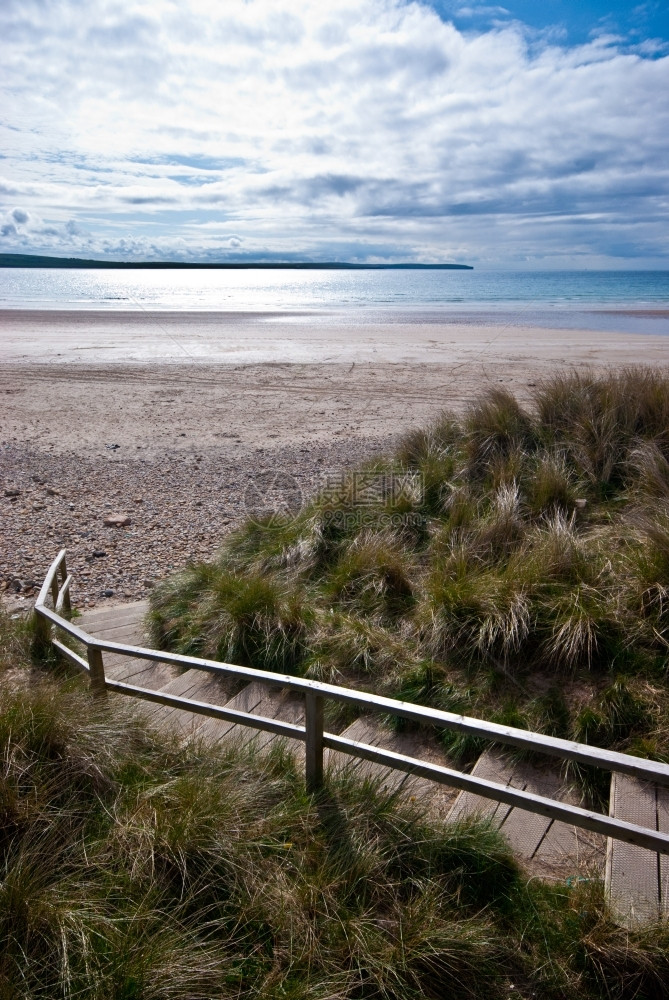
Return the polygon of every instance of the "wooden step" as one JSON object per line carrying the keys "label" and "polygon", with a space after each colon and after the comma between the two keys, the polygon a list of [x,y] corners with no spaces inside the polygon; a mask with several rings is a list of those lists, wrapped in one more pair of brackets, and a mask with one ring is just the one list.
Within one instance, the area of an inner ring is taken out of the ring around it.
{"label": "wooden step", "polygon": [[[149,606],[147,601],[139,601],[132,604],[109,608],[88,611],[75,620],[76,624],[85,631],[96,638],[138,646],[147,646],[148,638],[145,629],[145,619]],[[177,675],[177,669],[169,664],[146,660],[103,651],[103,661],[106,675],[110,679],[156,690],[160,689]]]}
{"label": "wooden step", "polygon": [[134,623],[122,623],[108,624],[104,626],[86,627],[85,630],[91,635],[98,639],[121,643],[127,645],[141,646],[146,648],[148,644],[146,635],[143,628],[142,621]]}
{"label": "wooden step", "polygon": [[158,691],[171,681],[177,674],[177,668],[170,664],[105,652],[102,652],[106,678]]}
{"label": "wooden step", "polygon": [[[602,870],[605,856],[605,838],[563,822],[550,819],[541,815],[463,791],[458,796],[449,816],[450,821],[473,815],[489,820],[504,834],[517,857],[521,858],[533,873],[591,876]],[[563,782],[558,770],[550,764],[542,767],[524,760],[516,760],[509,754],[497,749],[490,749],[481,755],[472,772],[476,776],[496,783],[574,804],[581,804],[578,792]]]}
{"label": "wooden step", "polygon": [[[229,708],[265,718],[282,720],[298,725],[304,725],[304,710],[303,699],[286,691],[265,685],[256,681],[248,685],[225,705]],[[280,737],[273,733],[262,731],[235,723],[221,722],[219,726],[211,726],[216,720],[207,719],[197,735],[205,738],[219,740],[223,739],[233,741],[240,747],[253,743],[254,747],[258,749],[266,748]],[[302,741],[289,740],[292,749],[299,757],[304,753]]]}
{"label": "wooden step", "polygon": [[[326,751],[325,764],[331,776],[344,769],[358,778],[374,780],[382,790],[408,798],[435,815],[458,819],[475,813],[488,819],[504,833],[517,856],[536,874],[593,874],[604,868],[605,839],[572,826],[443,785],[338,752]],[[175,666],[103,652],[106,673],[112,679],[259,716],[303,725],[304,713],[302,697],[254,681],[230,698],[232,680],[216,677],[204,670],[191,669],[179,674]],[[669,859],[615,841],[608,854],[607,877],[613,905],[630,926],[666,913],[669,894]],[[142,708],[153,722],[168,731],[213,742],[224,740],[265,750],[281,737],[244,726],[157,704],[142,703]],[[558,769],[515,760],[508,754],[494,748],[481,756],[472,773],[498,783],[579,804],[579,796],[561,781]],[[431,738],[419,732],[395,733],[376,716],[361,716],[343,734],[347,739],[451,767],[445,754]],[[131,605],[87,611],[76,622],[94,637],[136,645],[148,645],[144,624],[149,603],[142,600]],[[629,790],[640,783],[619,776],[612,791],[612,809],[621,810],[614,815],[669,832],[669,792]],[[304,759],[304,742],[289,739],[288,745],[299,761]]]}
{"label": "wooden step", "polygon": [[[185,672],[162,687],[162,691],[167,694],[229,708],[236,711],[272,719],[277,718],[297,724],[303,724],[303,700],[280,690],[272,690],[258,681],[247,685],[233,697],[229,698],[229,686],[222,680],[203,670],[192,669]],[[228,721],[205,716],[186,710],[155,704],[148,707],[149,719],[167,731],[177,731],[181,737],[195,737],[210,742],[233,741],[240,747],[253,741],[257,748],[264,748],[277,738],[276,734],[269,733]],[[296,752],[303,752],[301,741],[292,741]]]}
{"label": "wooden step", "polygon": [[[159,689],[164,693],[210,704],[224,706],[229,700],[229,690],[225,683],[207,671],[192,668],[171,679]],[[230,723],[188,711],[158,704],[147,706],[148,718],[163,730],[177,733],[183,737],[189,737],[201,731],[205,726],[210,727],[206,738],[213,739],[226,730]]]}
{"label": "wooden step", "polygon": [[74,623],[91,634],[97,635],[97,629],[129,624],[143,624],[149,609],[149,601],[140,601],[111,608],[92,609],[84,611],[81,615],[74,619]]}
{"label": "wooden step", "polygon": [[[451,807],[457,793],[454,789],[374,762],[362,760],[338,751],[325,750],[325,765],[332,775],[343,770],[359,779],[368,778],[377,783],[380,791],[394,792],[429,809],[434,816],[445,816]],[[340,735],[345,738],[407,756],[413,757],[444,766],[451,766],[446,756],[434,742],[418,731],[394,732],[376,716],[361,716]]]}
{"label": "wooden step", "polygon": [[[669,916],[669,857],[610,838],[607,845],[606,887],[612,909],[618,922],[629,929]],[[612,774],[609,814],[622,820],[663,832],[669,833],[669,789],[620,774]]]}

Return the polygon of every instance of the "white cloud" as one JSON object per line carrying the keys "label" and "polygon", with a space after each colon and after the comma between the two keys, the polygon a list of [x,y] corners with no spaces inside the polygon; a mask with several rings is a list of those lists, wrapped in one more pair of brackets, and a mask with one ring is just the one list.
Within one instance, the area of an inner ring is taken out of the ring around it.
{"label": "white cloud", "polygon": [[[223,254],[243,252],[272,255],[299,252],[326,257],[340,252],[437,260],[451,252],[470,259],[626,255],[658,260],[666,256],[669,206],[669,59],[642,47],[628,52],[615,37],[600,36],[582,47],[529,46],[519,24],[465,37],[426,6],[394,0],[303,0],[299,6],[286,0],[143,0],[43,3],[38,0],[5,0],[0,16],[4,66],[0,123],[0,209],[4,214],[1,249],[80,250],[92,253]],[[18,210],[45,220],[42,225],[23,225],[10,213]]]}
{"label": "white cloud", "polygon": [[510,11],[502,6],[475,5],[473,6],[464,6],[455,11],[459,17],[495,16],[506,16],[510,15]]}

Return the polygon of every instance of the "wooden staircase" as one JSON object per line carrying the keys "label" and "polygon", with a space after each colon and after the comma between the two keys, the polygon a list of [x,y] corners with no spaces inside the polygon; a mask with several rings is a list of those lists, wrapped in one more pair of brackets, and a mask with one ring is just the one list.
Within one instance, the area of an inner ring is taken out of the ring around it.
{"label": "wooden staircase", "polygon": [[[182,697],[295,724],[304,724],[304,703],[300,696],[268,687],[258,682],[249,683],[235,693],[232,686],[202,670],[191,669],[181,673],[170,665],[105,653],[105,671],[110,679],[132,683]],[[234,739],[238,745],[252,744],[258,749],[267,748],[278,736],[241,725],[207,717],[186,710],[158,705],[144,705],[145,714],[159,727],[186,737],[195,736],[214,742]],[[326,764],[333,772],[341,768],[381,782],[381,787],[424,802],[429,799],[431,809],[442,816],[447,814],[457,793],[447,787],[335,751],[326,751]],[[88,611],[77,619],[77,624],[93,637],[137,645],[147,645],[144,622],[148,609],[148,601],[113,608]],[[371,716],[364,716],[352,723],[342,735],[357,741],[443,764],[447,763],[446,757],[425,738],[414,733],[394,733]],[[304,757],[304,742],[289,739],[290,751],[299,759]]]}
{"label": "wooden staircase", "polygon": [[[459,793],[449,787],[330,749],[324,759],[331,773],[343,768],[380,783],[381,787],[427,806],[433,815],[456,819],[475,814],[487,819],[501,830],[530,875],[547,878],[605,878],[613,911],[620,923],[630,928],[669,915],[669,857],[598,834],[466,791]],[[304,704],[301,695],[271,688],[255,680],[235,691],[235,679],[223,681],[200,669],[181,671],[169,664],[105,653],[105,671],[109,678],[271,719],[304,725]],[[576,792],[562,780],[557,765],[541,766],[497,749],[483,752],[471,773],[494,782],[574,804],[579,802]],[[166,705],[143,705],[149,716],[162,729],[215,742],[225,739],[263,749],[279,738],[275,734]],[[669,834],[669,790],[617,773],[612,774],[610,815]],[[351,740],[449,767],[447,757],[429,737],[417,732],[397,733],[384,726],[377,716],[360,716],[341,734]],[[96,638],[142,646],[147,644],[144,623],[149,603],[144,601],[114,608],[89,610],[77,619],[77,625]],[[304,758],[304,742],[288,739],[289,748],[299,758]]]}
{"label": "wooden staircase", "polygon": [[[461,792],[448,818],[454,819],[474,813],[490,820],[506,837],[512,846],[516,855],[533,874],[558,877],[585,877],[603,872],[606,846],[606,838],[571,825],[466,792]],[[497,783],[579,805],[581,800],[572,787],[565,783],[556,766],[541,766],[495,749],[484,751],[471,773]]]}

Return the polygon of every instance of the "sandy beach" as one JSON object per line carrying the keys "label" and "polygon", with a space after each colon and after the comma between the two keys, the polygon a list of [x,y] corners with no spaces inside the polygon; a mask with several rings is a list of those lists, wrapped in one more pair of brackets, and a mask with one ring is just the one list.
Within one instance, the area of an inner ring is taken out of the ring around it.
{"label": "sandy beach", "polygon": [[[61,546],[68,547],[77,583],[75,598],[81,605],[145,597],[158,578],[189,560],[213,556],[222,536],[249,510],[249,485],[261,472],[266,483],[276,471],[293,478],[304,496],[316,490],[325,476],[390,447],[400,433],[448,408],[460,409],[487,385],[504,385],[528,401],[537,382],[563,366],[601,368],[639,363],[662,366],[669,364],[669,341],[663,336],[525,327],[519,324],[444,322],[432,313],[392,322],[382,316],[341,323],[335,315],[286,314],[8,311],[0,313],[0,443],[0,485],[3,527],[0,548],[0,590],[25,605],[49,562]],[[103,527],[105,514],[124,513],[132,522],[123,529]]]}
{"label": "sandy beach", "polygon": [[0,441],[39,450],[105,456],[106,444],[119,443],[125,457],[140,450],[144,457],[175,451],[222,448],[240,455],[247,449],[330,441],[336,436],[387,436],[428,419],[444,407],[459,407],[488,384],[506,384],[525,399],[531,395],[532,383],[565,364],[574,367],[634,364],[664,365],[669,362],[669,340],[662,336],[444,321],[436,313],[418,313],[414,322],[389,322],[383,315],[374,321],[324,314],[4,311],[0,313],[0,392],[3,398]]}

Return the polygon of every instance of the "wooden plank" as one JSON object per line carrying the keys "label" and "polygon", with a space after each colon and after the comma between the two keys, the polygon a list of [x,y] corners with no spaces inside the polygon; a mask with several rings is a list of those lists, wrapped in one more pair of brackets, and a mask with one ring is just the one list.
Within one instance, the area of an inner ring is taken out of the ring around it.
{"label": "wooden plank", "polygon": [[[658,855],[652,851],[611,839],[608,844],[606,874],[606,885],[612,909],[619,922],[628,928],[633,928],[647,922],[658,920],[660,899]],[[614,775],[612,779],[610,801],[610,816],[656,830],[657,816],[657,803],[655,786],[649,783],[641,782],[623,775]]]}
{"label": "wooden plank", "polygon": [[[369,777],[380,782],[379,790],[383,792],[400,792],[404,795],[415,798],[426,791],[426,784],[434,791],[436,787],[433,783],[428,783],[419,777],[367,761],[362,761],[360,769],[356,773],[356,777],[364,778]],[[413,732],[397,733],[374,717],[367,717],[368,737],[352,737],[392,752],[409,756],[420,756],[423,741],[419,734]]]}
{"label": "wooden plank", "polygon": [[[532,859],[536,864],[535,870],[559,872],[565,877],[581,874],[585,877],[602,876],[605,864],[607,839],[603,835],[581,829],[571,824],[557,820],[553,820]],[[568,785],[562,787],[556,795],[556,799],[580,806],[582,797],[575,788]]]}
{"label": "wooden plank", "polygon": [[85,611],[74,620],[80,627],[88,629],[105,627],[109,624],[121,624],[142,623],[149,610],[149,601],[139,601],[113,608],[95,609]]}
{"label": "wooden plank", "polygon": [[[333,776],[340,770],[344,768],[351,772],[361,766],[362,761],[358,758],[327,749],[324,752],[324,768],[326,772]],[[367,742],[366,737],[371,736],[368,717],[359,717],[343,731],[342,736],[357,742]]]}
{"label": "wooden plank", "polygon": [[[96,638],[107,639],[120,643],[126,643],[137,646],[145,641],[144,618],[149,605],[146,600],[126,605],[87,612],[78,619],[78,624]],[[105,671],[111,679],[157,690],[172,680],[175,673],[175,668],[162,662],[149,661],[116,653],[105,653]]]}
{"label": "wooden plank", "polygon": [[[278,691],[271,689],[266,689],[264,699],[254,708],[254,714],[292,723],[303,726],[305,722],[305,710],[304,699],[300,696],[287,691]],[[254,734],[252,730],[247,730],[239,736],[242,742],[247,742],[246,735],[250,733],[256,749],[266,749],[277,740],[286,738],[272,733],[261,731]],[[303,760],[305,750],[305,742],[289,740],[290,751]]]}
{"label": "wooden plank", "polygon": [[[224,706],[254,715],[300,725],[304,725],[304,703],[300,697],[287,692],[268,689],[259,684],[246,686],[237,696],[226,701]],[[197,736],[217,740],[224,739],[234,739],[239,748],[253,742],[255,749],[266,749],[274,740],[282,738],[276,734],[233,723],[224,723],[217,720],[203,720],[203,725]],[[293,750],[302,754],[304,745],[290,740]],[[214,727],[209,726],[209,722],[218,724]]]}
{"label": "wooden plank", "polygon": [[[354,742],[330,733],[324,733],[323,743],[325,747],[431,780],[455,788],[473,792],[480,796],[560,820],[640,846],[652,851],[669,854],[669,835],[579,807],[509,786],[505,786],[450,768],[402,755],[376,747]],[[258,728],[273,728],[274,724],[266,726],[258,723]],[[288,726],[288,723],[276,723],[277,726]]]}
{"label": "wooden plank", "polygon": [[[459,793],[455,788],[415,775],[409,774],[402,788],[402,795],[424,812],[428,812],[432,817],[445,819],[453,805]],[[400,752],[446,768],[450,763],[447,755],[432,737],[421,731],[398,734],[398,746],[403,748]]]}
{"label": "wooden plank", "polygon": [[[227,694],[219,681],[210,675],[194,669],[171,679],[165,684],[160,686],[160,692],[217,705],[224,705],[227,699]],[[154,705],[148,710],[150,719],[162,729],[176,731],[182,736],[192,735],[208,722],[221,726],[227,725],[219,720],[208,719],[202,715],[161,705]]]}
{"label": "wooden plank", "polygon": [[166,684],[174,677],[174,669],[171,665],[153,661],[148,661],[116,654],[106,653],[104,658],[106,673],[110,679],[135,684],[157,690],[161,689]]}
{"label": "wooden plank", "polygon": [[101,627],[88,628],[87,630],[95,639],[109,639],[118,643],[127,643],[131,645],[137,645],[146,639],[141,623],[124,623],[122,624],[108,625]]}
{"label": "wooden plank", "polygon": [[[484,798],[468,791],[463,791],[458,796],[448,816],[449,821],[455,821],[474,814],[481,818],[490,819],[498,825],[504,821],[510,811],[511,807],[493,800]],[[508,786],[512,781],[515,765],[507,755],[498,750],[487,750],[479,758],[471,773],[477,777],[503,785]]]}
{"label": "wooden plank", "polygon": [[[379,792],[392,792],[399,791],[409,778],[409,774],[368,761],[356,761],[357,766],[351,767],[350,759],[346,762],[346,755],[337,753],[337,757],[344,760],[333,762],[336,768],[348,764],[348,772],[354,774],[357,780],[369,779],[378,783]],[[368,716],[362,716],[346,729],[342,735],[344,738],[400,753],[404,751],[398,746],[397,735],[375,718]],[[328,753],[327,761],[330,766],[330,757]]]}
{"label": "wooden plank", "polygon": [[[198,730],[198,737],[214,742],[223,739],[235,739],[242,742],[246,737],[245,727],[223,720],[205,719]],[[225,699],[222,703],[224,707],[250,714],[257,714],[256,709],[262,701],[265,690],[261,684],[254,682],[245,687],[231,699]]]}
{"label": "wooden plank", "polygon": [[[578,829],[574,826],[518,807],[509,807],[467,792],[461,792],[448,819],[456,819],[468,813],[475,812],[485,818],[490,818],[507,838],[515,854],[527,861],[536,861],[533,871],[542,864],[552,868],[562,867],[579,870],[582,862],[589,861],[600,863],[605,841],[602,835]],[[488,780],[561,801],[567,801],[571,798],[568,789],[563,788],[559,772],[553,769],[542,768],[528,762],[513,762],[500,751],[487,751],[479,760],[472,773]]]}
{"label": "wooden plank", "polygon": [[[513,808],[507,815],[500,825],[501,832],[507,839],[516,855],[525,859],[532,858],[543,840],[552,822],[549,818],[523,809]],[[527,762],[517,762],[510,785],[547,797],[555,797],[562,783],[558,772],[538,768]]]}
{"label": "wooden plank", "polygon": [[[397,781],[401,784],[406,779],[407,775],[368,761],[333,750],[325,750],[324,757],[324,763],[328,772],[333,775],[344,769],[350,774],[362,779],[368,777],[385,778],[387,782]],[[375,718],[367,715],[363,715],[350,724],[342,734],[342,738],[372,746],[377,746],[390,749],[386,744],[393,734]]]}
{"label": "wooden plank", "polygon": [[[110,680],[107,686],[109,691],[140,699],[142,701],[181,710],[187,706],[187,711],[197,715],[202,715],[212,719],[217,719],[261,730],[266,730],[293,739],[304,740],[304,728],[290,723],[235,711],[224,706],[191,700],[187,701],[165,693]],[[667,842],[669,851],[669,836]]]}
{"label": "wooden plank", "polygon": [[149,602],[145,600],[141,600],[111,607],[94,608],[84,610],[79,616],[79,620],[86,621],[96,624],[110,620],[120,619],[133,620],[142,620],[147,614],[149,610]]}
{"label": "wooden plank", "polygon": [[[432,814],[445,816],[452,804],[456,794],[454,790],[423,778],[369,761],[362,760],[337,751],[326,750],[325,760],[331,775],[344,768],[359,780],[369,778],[380,782],[380,790],[388,792],[398,791],[409,800],[429,809]],[[392,752],[431,761],[436,764],[447,765],[447,756],[440,752],[419,732],[396,733],[374,716],[363,716],[356,720],[342,733],[342,737],[371,746],[376,746]]]}
{"label": "wooden plank", "polygon": [[[669,917],[669,856],[659,854],[660,905],[661,915],[665,918]],[[669,790],[656,785],[657,826],[661,832],[669,833]]]}

